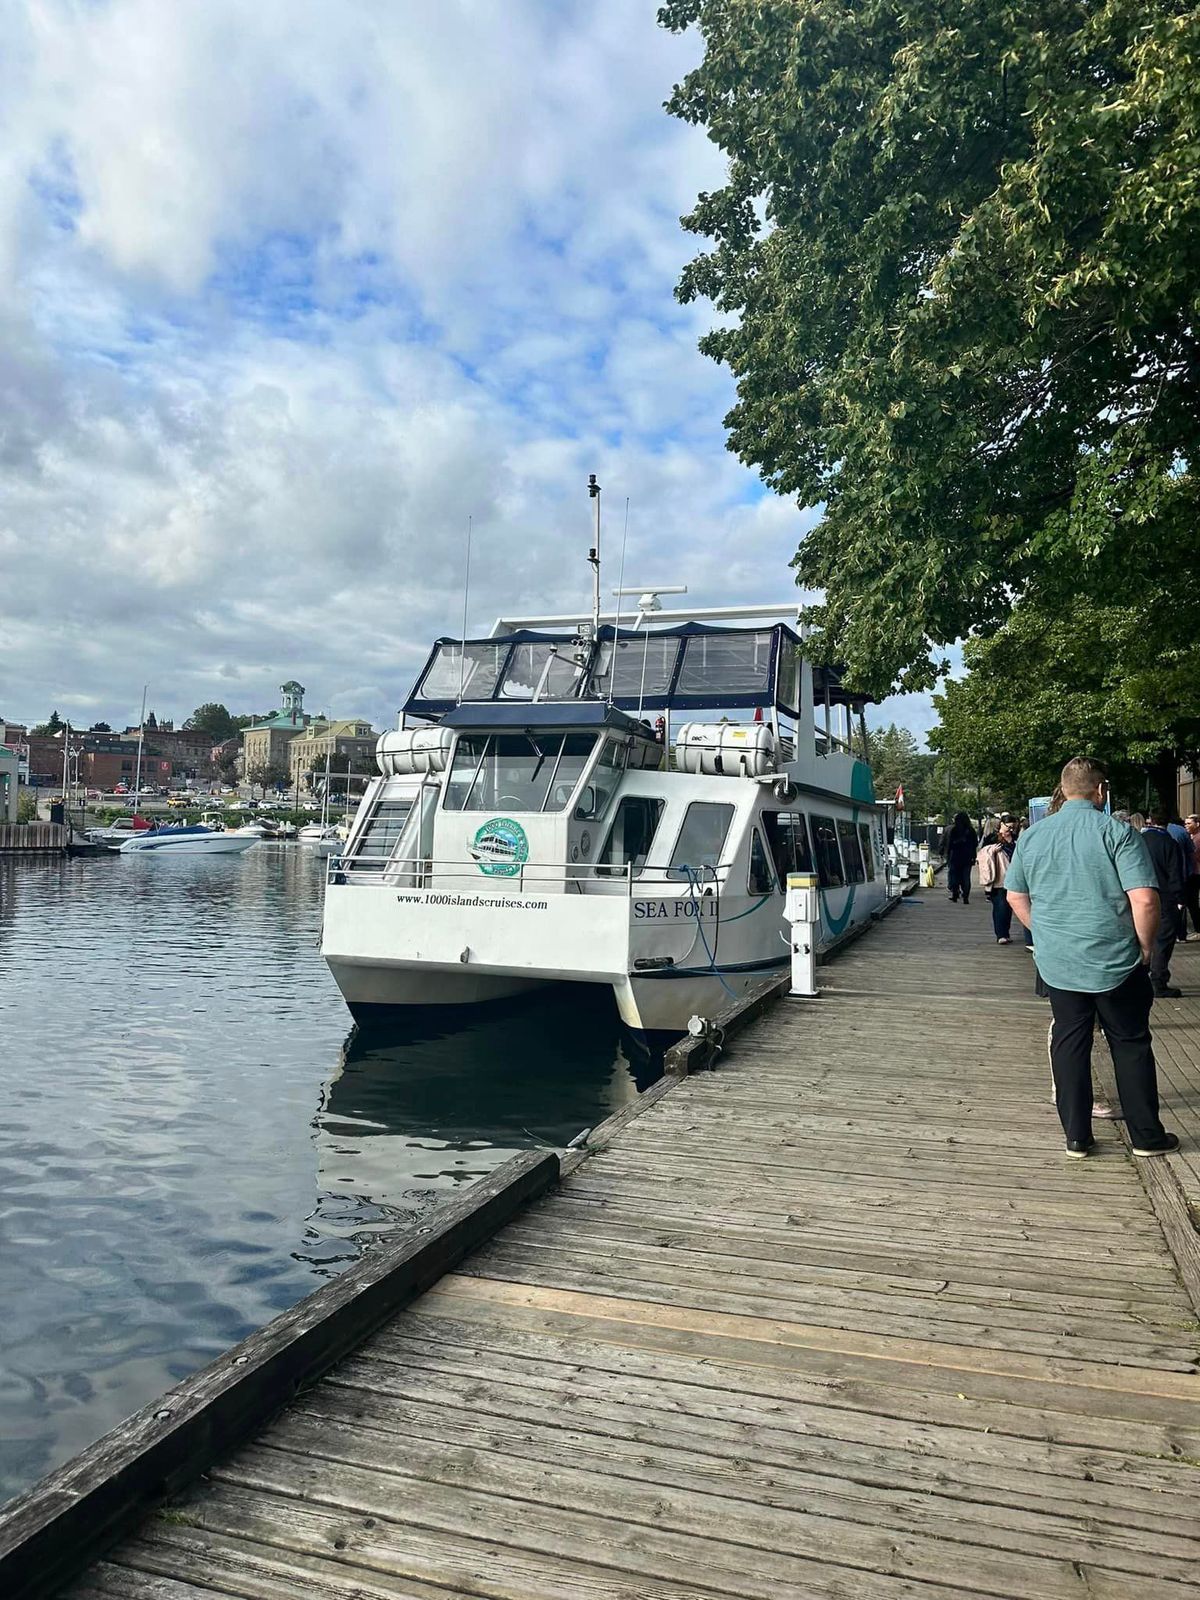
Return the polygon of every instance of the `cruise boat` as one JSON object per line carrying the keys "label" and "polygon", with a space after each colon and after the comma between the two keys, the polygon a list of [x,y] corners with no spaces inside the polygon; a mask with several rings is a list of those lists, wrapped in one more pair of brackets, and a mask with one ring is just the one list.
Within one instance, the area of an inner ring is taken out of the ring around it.
{"label": "cruise boat", "polygon": [[877,918],[889,898],[885,809],[875,803],[870,768],[852,749],[853,722],[865,700],[845,688],[838,670],[812,665],[804,656],[804,624],[794,604],[665,612],[656,594],[647,593],[627,626],[618,617],[501,619],[487,639],[438,639],[394,730],[377,742],[378,773],[361,800],[344,850],[329,863],[322,951],[348,1005],[360,1021],[387,1007],[470,1004],[501,998],[542,982],[610,984],[624,1023],[641,1032],[679,1034],[695,1016],[711,1020],[765,976],[784,972],[790,958],[783,897],[789,872],[815,872],[819,882],[818,950],[827,951]]}

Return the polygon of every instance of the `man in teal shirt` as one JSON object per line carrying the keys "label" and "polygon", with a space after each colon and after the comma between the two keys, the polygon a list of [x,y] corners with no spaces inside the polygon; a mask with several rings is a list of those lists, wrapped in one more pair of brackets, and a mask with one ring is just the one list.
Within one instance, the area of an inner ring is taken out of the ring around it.
{"label": "man in teal shirt", "polygon": [[1086,1156],[1093,1145],[1091,1055],[1095,1023],[1098,1018],[1111,1047],[1120,1099],[1135,1156],[1161,1155],[1178,1147],[1178,1139],[1165,1131],[1159,1118],[1156,1073],[1149,1023],[1153,994],[1148,968],[1160,917],[1156,874],[1141,836],[1128,825],[1103,813],[1108,784],[1103,766],[1087,758],[1076,758],[1068,762],[1060,775],[1064,802],[1058,813],[1044,818],[1021,835],[1006,875],[1009,903],[1017,919],[1032,930],[1037,968],[1049,993],[1053,1016],[1050,1049],[1058,1110],[1071,1156]]}

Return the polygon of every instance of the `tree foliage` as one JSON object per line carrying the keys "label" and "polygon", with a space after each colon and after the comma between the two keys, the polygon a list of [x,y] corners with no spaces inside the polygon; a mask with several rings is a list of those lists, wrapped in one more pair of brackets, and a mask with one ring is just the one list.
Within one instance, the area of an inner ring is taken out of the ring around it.
{"label": "tree foliage", "polygon": [[1107,762],[1117,793],[1140,804],[1144,797],[1144,774],[1149,772],[1160,799],[1174,812],[1177,760],[1200,761],[1200,607],[1188,594],[1163,594],[1157,600],[1140,593],[1133,603],[1100,605],[1085,597],[1046,610],[1024,603],[993,637],[968,641],[964,652],[968,673],[963,681],[950,681],[935,699],[942,725],[930,735],[931,744],[991,782],[1029,794],[1050,793],[1065,759],[1086,752]]}
{"label": "tree foliage", "polygon": [[288,786],[291,776],[287,767],[277,762],[256,764],[249,769],[246,774],[247,781],[253,786],[261,787],[264,797],[268,788],[284,789]]}
{"label": "tree foliage", "polygon": [[67,726],[55,708],[47,722],[35,726],[30,730],[31,736],[54,736]]}
{"label": "tree foliage", "polygon": [[1022,598],[1046,615],[1079,591],[1103,601],[1119,587],[1134,538],[1176,553],[1194,538],[1200,381],[1200,12],[1179,0],[860,0],[668,0],[658,15],[668,29],[700,28],[706,53],[667,103],[674,114],[703,126],[729,157],[728,182],[700,200],[684,224],[714,244],[684,270],[680,298],[709,297],[723,318],[701,345],[735,374],[738,400],[727,418],[730,447],[778,490],[826,512],[795,558],[799,582],[824,589],[824,646],[869,691],[932,686],[940,643],[1000,626]]}
{"label": "tree foliage", "polygon": [[234,735],[238,730],[238,725],[224,704],[210,702],[197,707],[184,723],[184,728],[191,731],[199,731],[211,736],[214,744],[220,743]]}

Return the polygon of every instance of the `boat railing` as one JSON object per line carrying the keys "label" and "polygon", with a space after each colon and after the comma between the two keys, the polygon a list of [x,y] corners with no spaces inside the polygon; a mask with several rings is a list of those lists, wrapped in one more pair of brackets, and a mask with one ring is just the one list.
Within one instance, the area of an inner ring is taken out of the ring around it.
{"label": "boat railing", "polygon": [[416,857],[404,858],[359,852],[328,858],[327,883],[339,885],[351,884],[383,887],[393,890],[445,890],[461,894],[466,888],[483,895],[554,893],[620,893],[631,899],[636,895],[653,894],[665,888],[703,893],[707,887],[723,888],[729,869],[729,864],[691,868],[649,868],[630,863],[534,862],[514,863],[512,870],[486,872],[476,858],[444,859]]}

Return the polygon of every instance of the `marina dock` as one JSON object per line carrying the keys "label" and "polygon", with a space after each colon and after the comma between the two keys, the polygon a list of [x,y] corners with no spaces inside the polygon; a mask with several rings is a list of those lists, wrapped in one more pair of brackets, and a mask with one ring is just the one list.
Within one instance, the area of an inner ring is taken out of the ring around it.
{"label": "marina dock", "polygon": [[1116,1123],[1097,1122],[1098,1154],[1067,1162],[1049,1088],[1045,1003],[1035,999],[1027,951],[993,945],[985,907],[949,905],[940,887],[912,898],[822,969],[819,1001],[781,1001],[754,1019],[709,1072],[664,1079],[571,1152],[529,1152],[437,1210],[425,1226],[382,1247],[13,1503],[0,1518],[0,1591],[14,1600],[58,1590],[76,1600],[278,1600],[304,1593],[335,1600],[686,1600],[825,1596],[825,1600],[1165,1600],[1200,1593],[1200,1254],[1188,1204],[1200,1200],[1200,944],[1180,947],[1176,974],[1189,998],[1154,1007],[1164,1118],[1186,1141],[1178,1157],[1135,1163]]}

